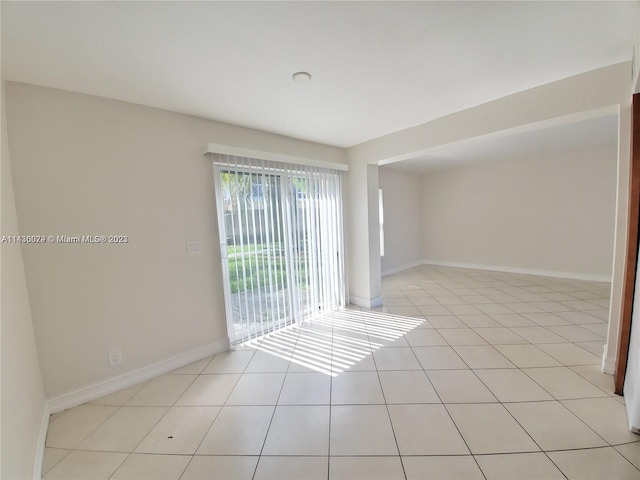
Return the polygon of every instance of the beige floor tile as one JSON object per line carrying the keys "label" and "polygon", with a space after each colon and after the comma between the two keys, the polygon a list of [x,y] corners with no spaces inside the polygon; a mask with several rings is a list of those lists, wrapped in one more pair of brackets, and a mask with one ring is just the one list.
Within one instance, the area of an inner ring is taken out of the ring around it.
{"label": "beige floor tile", "polygon": [[202,373],[208,374],[221,373],[243,373],[255,353],[255,350],[232,350],[232,351],[216,355]]}
{"label": "beige floor tile", "polygon": [[576,298],[569,295],[565,293],[551,292],[547,293],[544,293],[541,295],[551,301],[558,302],[576,300]]}
{"label": "beige floor tile", "polygon": [[607,309],[604,309],[600,310],[591,310],[584,313],[587,313],[597,318],[602,322],[608,322],[609,316],[609,310]]}
{"label": "beige floor tile", "polygon": [[223,405],[239,379],[240,374],[209,374],[198,376],[195,380],[175,403],[176,406],[200,406]]}
{"label": "beige floor tile", "polygon": [[450,306],[463,305],[467,303],[459,296],[453,295],[445,295],[441,296],[435,296],[439,303],[445,306],[449,309]]}
{"label": "beige floor tile", "polygon": [[634,442],[640,440],[640,436],[629,431],[628,426],[626,407],[610,397],[606,398],[571,400],[561,402],[578,417],[611,445],[615,445],[630,442]]}
{"label": "beige floor tile", "polygon": [[464,369],[469,367],[467,365],[453,349],[452,347],[414,347],[413,350],[421,365],[426,370],[459,369]]}
{"label": "beige floor tile", "polygon": [[458,404],[454,405],[445,405],[467,444],[473,454],[524,452],[532,452],[540,450],[526,432],[518,424],[504,407],[499,404]]}
{"label": "beige floor tile", "polygon": [[452,346],[464,345],[487,345],[487,342],[473,330],[469,328],[463,329],[444,329],[440,332],[448,344]]}
{"label": "beige floor tile", "polygon": [[[536,327],[536,324],[530,320],[526,318],[519,313],[511,313],[507,314],[492,314],[491,317],[492,318],[501,325],[508,328],[517,327]],[[507,306],[511,309],[511,304]]]}
{"label": "beige floor tile", "polygon": [[224,406],[220,413],[202,441],[197,451],[197,455],[259,455],[262,449],[275,406]]}
{"label": "beige floor tile", "polygon": [[405,477],[402,464],[399,456],[389,456],[387,457],[333,457],[330,459],[329,480],[404,480]]}
{"label": "beige floor tile", "polygon": [[367,355],[348,359],[347,364],[341,363],[339,369],[337,364],[335,364],[334,369],[341,371],[376,371],[376,367],[372,353]]}
{"label": "beige floor tile", "polygon": [[72,449],[77,447],[81,442],[101,425],[112,415],[118,410],[118,407],[110,406],[100,406],[82,405],[70,409],[53,421],[49,426],[47,435],[46,446],[48,447]]}
{"label": "beige floor tile", "polygon": [[495,348],[505,356],[513,363],[520,368],[535,367],[542,367],[561,366],[560,362],[541,350],[535,345],[497,345]]}
{"label": "beige floor tile", "polygon": [[155,378],[150,381],[124,405],[128,406],[172,406],[176,401],[196,378],[196,375],[164,375]]}
{"label": "beige floor tile", "polygon": [[192,457],[188,455],[161,455],[139,454],[134,454],[129,456],[113,475],[110,480],[178,480],[189,463]]}
{"label": "beige floor tile", "polygon": [[528,294],[514,294],[515,297],[524,302],[531,303],[537,306],[537,302],[538,303],[546,301],[545,297],[542,296],[538,294],[526,293]]}
{"label": "beige floor tile", "polygon": [[412,305],[407,305],[405,306],[390,306],[389,309],[390,313],[394,315],[405,316],[411,316],[422,317],[422,314],[416,306]]}
{"label": "beige floor tile", "polygon": [[505,327],[499,327],[495,328],[478,328],[474,329],[476,333],[489,343],[493,345],[514,344],[529,344],[526,340],[512,332],[511,330]]}
{"label": "beige floor tile", "polygon": [[[598,310],[602,307],[594,303],[589,301],[581,300],[568,300],[566,301],[562,301],[561,303],[566,306],[572,309],[572,310],[585,311]],[[606,306],[608,307],[608,302]]]}
{"label": "beige floor tile", "polygon": [[42,467],[42,474],[45,474],[58,463],[67,455],[73,450],[52,448],[46,447],[45,450]]}
{"label": "beige floor tile", "polygon": [[421,370],[422,368],[411,348],[402,347],[398,348],[381,348],[373,352],[373,357],[378,370]]}
{"label": "beige floor tile", "polygon": [[278,457],[262,456],[259,460],[255,475],[254,480],[326,480],[328,473],[328,457],[282,456]]}
{"label": "beige floor tile", "polygon": [[402,458],[407,480],[422,480],[426,479],[437,480],[484,480],[482,473],[471,455],[466,455],[462,456],[407,456]]}
{"label": "beige floor tile", "polygon": [[278,402],[279,405],[326,405],[330,404],[331,381],[331,376],[321,373],[301,373],[289,372],[286,376]]}
{"label": "beige floor tile", "polygon": [[332,379],[331,390],[331,404],[384,404],[385,402],[377,372],[344,372]]}
{"label": "beige floor tile", "polygon": [[488,303],[484,304],[479,304],[475,305],[478,309],[484,313],[489,315],[496,314],[508,314],[513,312],[506,307],[502,305],[495,303]]}
{"label": "beige floor tile", "polygon": [[567,325],[565,326],[552,326],[546,327],[551,331],[561,336],[571,342],[576,342],[595,341],[602,340],[602,336],[597,334],[590,330],[576,325]]}
{"label": "beige floor tile", "polygon": [[200,360],[192,363],[180,368],[174,370],[168,373],[171,374],[193,374],[197,375],[202,373],[202,372],[212,360],[213,356]]}
{"label": "beige floor tile", "polygon": [[78,448],[82,450],[121,452],[132,452],[168,410],[168,407],[122,407],[116,412],[82,442]]}
{"label": "beige floor tile", "polygon": [[387,404],[437,403],[441,401],[428,378],[423,371],[387,371],[378,373],[382,386],[385,398]]}
{"label": "beige floor tile", "polygon": [[264,455],[328,455],[329,441],[329,422],[330,410],[328,406],[278,406],[275,411],[262,453]]}
{"label": "beige floor tile", "polygon": [[502,327],[502,325],[494,319],[489,316],[483,314],[479,315],[470,315],[462,314],[456,316],[470,328],[493,328]]}
{"label": "beige floor tile", "polygon": [[386,334],[370,333],[369,338],[371,346],[374,350],[380,348],[387,347],[391,348],[400,347],[409,347],[409,344],[404,337],[404,333],[400,330],[394,331],[396,332]]}
{"label": "beige floor tile", "polygon": [[581,366],[572,366],[569,368],[584,378],[595,385],[602,390],[612,395],[614,391],[614,379],[613,375],[603,373],[600,365],[583,365]]}
{"label": "beige floor tile", "polygon": [[338,367],[333,366],[331,360],[313,358],[312,360],[303,355],[298,356],[294,351],[289,368],[288,373],[320,373],[330,375],[333,369]]}
{"label": "beige floor tile", "polygon": [[290,327],[286,327],[281,330],[271,333],[265,336],[256,348],[256,352],[247,366],[245,373],[249,372],[256,373],[283,372],[287,370],[291,355],[296,345],[299,335],[299,331],[295,330]]}
{"label": "beige floor tile", "polygon": [[516,479],[521,480],[563,480],[565,477],[544,453],[525,453],[521,454],[495,455],[477,455],[475,458],[483,472],[487,480],[512,480]]}
{"label": "beige floor tile", "polygon": [[557,315],[569,321],[573,324],[578,325],[595,324],[599,324],[603,321],[587,312],[567,311],[569,312],[561,312],[557,313]]}
{"label": "beige floor tile", "polygon": [[640,469],[640,441],[637,440],[633,443],[622,445],[616,446],[615,449],[621,454],[630,462],[636,466],[636,468]]}
{"label": "beige floor tile", "polygon": [[[292,354],[289,365],[288,372],[308,372],[314,370],[308,370],[311,368],[318,370],[324,370],[330,367],[332,360],[332,345],[312,344],[307,344],[306,341],[300,342]],[[352,357],[356,358],[365,355],[371,349],[355,348]]]}
{"label": "beige floor tile", "polygon": [[582,325],[582,328],[594,333],[600,337],[595,340],[605,340],[607,336],[608,330],[608,323],[602,323],[598,324],[590,324]]}
{"label": "beige floor tile", "polygon": [[608,446],[607,448],[554,452],[548,454],[551,459],[566,476],[570,480],[600,480],[604,479],[611,480],[617,480],[621,479],[636,480],[640,477],[640,471],[615,450]]}
{"label": "beige floor tile", "polygon": [[601,390],[577,374],[567,367],[546,367],[544,368],[531,368],[523,369],[524,372],[555,398],[560,400],[569,399],[604,397],[608,396],[607,393]]}
{"label": "beige floor tile", "polygon": [[483,312],[474,306],[466,304],[461,304],[455,305],[453,304],[447,307],[453,314],[458,316],[461,315],[483,315]]}
{"label": "beige floor tile", "polygon": [[574,344],[580,347],[597,356],[602,356],[606,342],[603,339],[602,341],[592,342],[578,342]]}
{"label": "beige floor tile", "polygon": [[519,369],[486,369],[474,371],[481,380],[497,398],[501,402],[514,402],[531,401],[554,400],[549,394]]}
{"label": "beige floor tile", "polygon": [[429,295],[413,295],[408,297],[413,305],[418,306],[435,305],[439,305],[439,302],[433,297]]}
{"label": "beige floor tile", "polygon": [[66,456],[43,477],[46,480],[107,480],[128,456],[124,453],[98,452],[81,451],[77,450],[70,453]]}
{"label": "beige floor tile", "polygon": [[132,386],[118,391],[95,400],[87,403],[87,405],[121,406],[125,405],[129,400],[145,386],[149,382],[143,382]]}
{"label": "beige floor tile", "polygon": [[194,456],[181,478],[183,480],[252,480],[253,476],[259,456]]}
{"label": "beige floor tile", "polygon": [[[277,354],[270,353],[266,351],[262,351],[263,347],[262,344],[260,348],[255,354],[247,366],[245,373],[264,373],[287,372],[292,351],[295,344],[291,344],[291,349],[277,351],[276,348],[271,342],[269,350]],[[268,343],[268,339],[264,339],[263,344]]]}
{"label": "beige floor tile", "polygon": [[563,343],[567,340],[556,334],[541,326],[532,326],[530,327],[511,327],[513,332],[520,336],[532,344],[545,343],[545,344],[552,343]]}
{"label": "beige floor tile", "polygon": [[386,406],[376,405],[359,405],[355,406],[331,406],[331,427],[330,450],[332,455],[348,456],[353,455],[399,455]]}
{"label": "beige floor tile", "polygon": [[453,348],[469,367],[473,369],[496,368],[516,368],[508,359],[492,346],[487,345],[485,346],[454,346]]}
{"label": "beige floor tile", "polygon": [[[545,326],[570,325],[571,323],[555,314],[555,312],[566,311],[570,311],[570,308],[566,307],[556,307],[551,304],[541,302],[533,304],[546,312],[540,313],[524,313],[523,316],[524,316],[540,326]],[[548,309],[555,310],[552,314]]]}
{"label": "beige floor tile", "polygon": [[220,407],[172,407],[156,425],[135,450],[136,453],[183,454],[193,454],[220,411]]}
{"label": "beige floor tile", "polygon": [[[429,405],[390,405],[389,410],[396,438],[401,455],[457,455],[468,454],[469,451],[444,406],[439,404]],[[333,447],[330,452],[334,453]]]}
{"label": "beige floor tile", "polygon": [[466,328],[467,324],[465,323],[456,316],[452,315],[436,315],[434,316],[429,316],[427,320],[432,327],[437,329],[460,328]]}
{"label": "beige floor tile", "polygon": [[496,303],[492,301],[492,300],[485,296],[477,294],[473,294],[475,295],[461,295],[460,298],[461,298],[467,302],[467,303],[476,305],[489,304]]}
{"label": "beige floor tile", "polygon": [[508,295],[505,293],[493,293],[495,294],[490,294],[486,296],[495,302],[503,305],[508,308],[507,303],[518,303],[518,299],[512,295]]}
{"label": "beige floor tile", "polygon": [[443,403],[476,403],[497,402],[496,398],[491,392],[478,378],[471,370],[435,370],[427,372],[427,374],[437,393]]}
{"label": "beige floor tile", "polygon": [[227,405],[275,405],[285,378],[286,373],[245,373],[238,381],[227,400]]}
{"label": "beige floor tile", "polygon": [[598,365],[602,362],[601,358],[571,343],[565,343],[563,344],[538,344],[537,347],[553,357],[561,363],[568,366],[579,365]]}
{"label": "beige floor tile", "polygon": [[505,406],[544,451],[554,450],[588,448],[606,446],[606,442],[559,402],[552,401],[550,402],[533,402],[505,404]]}
{"label": "beige floor tile", "polygon": [[[520,302],[516,300],[515,302],[508,302],[503,305],[510,310],[518,314],[531,313],[536,313],[544,311],[533,304],[524,302]],[[528,321],[525,325],[529,325]],[[517,326],[515,325],[508,325],[511,326]],[[518,326],[524,326],[523,324]]]}
{"label": "beige floor tile", "polygon": [[427,305],[418,307],[421,313],[429,319],[431,316],[448,315],[452,313],[449,309],[441,305]]}
{"label": "beige floor tile", "polygon": [[385,297],[384,302],[385,305],[389,307],[396,306],[403,306],[412,305],[412,303],[410,299],[403,295],[401,296],[389,296]]}
{"label": "beige floor tile", "polygon": [[447,341],[443,337],[436,329],[415,329],[405,334],[405,339],[410,346],[440,346],[447,345]]}

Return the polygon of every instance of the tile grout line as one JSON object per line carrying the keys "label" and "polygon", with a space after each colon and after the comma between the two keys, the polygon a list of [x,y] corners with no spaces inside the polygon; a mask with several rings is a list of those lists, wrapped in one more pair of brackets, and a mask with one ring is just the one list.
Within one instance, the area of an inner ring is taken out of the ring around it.
{"label": "tile grout line", "polygon": [[[405,480],[407,480],[407,475],[406,470],[403,459],[402,453],[400,450],[396,434],[388,404],[387,403],[386,397],[380,376],[380,371],[378,368],[375,358],[373,350],[371,353],[372,360],[374,364],[376,374],[382,395],[389,422],[391,428],[399,458]],[[370,342],[370,338],[366,322],[364,322],[365,330]],[[404,334],[403,336],[400,338],[404,338]]]}

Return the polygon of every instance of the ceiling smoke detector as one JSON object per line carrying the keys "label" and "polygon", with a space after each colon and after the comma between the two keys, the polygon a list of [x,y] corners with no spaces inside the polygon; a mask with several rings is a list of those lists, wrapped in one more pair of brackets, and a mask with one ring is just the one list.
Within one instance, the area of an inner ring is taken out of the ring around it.
{"label": "ceiling smoke detector", "polygon": [[297,72],[292,75],[293,80],[298,83],[306,83],[310,82],[312,77],[310,73],[301,71],[302,72]]}

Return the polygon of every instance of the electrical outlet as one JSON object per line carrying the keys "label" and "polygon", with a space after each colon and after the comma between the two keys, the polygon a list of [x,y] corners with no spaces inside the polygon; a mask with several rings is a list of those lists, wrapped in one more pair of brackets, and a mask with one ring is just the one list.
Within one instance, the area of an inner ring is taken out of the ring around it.
{"label": "electrical outlet", "polygon": [[121,349],[117,349],[109,352],[109,363],[111,367],[118,365],[122,363],[122,351]]}

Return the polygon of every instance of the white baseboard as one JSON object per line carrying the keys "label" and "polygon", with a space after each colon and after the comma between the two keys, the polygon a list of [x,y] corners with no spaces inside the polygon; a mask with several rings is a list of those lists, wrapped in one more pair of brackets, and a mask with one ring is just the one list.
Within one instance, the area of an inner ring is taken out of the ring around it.
{"label": "white baseboard", "polygon": [[608,357],[606,356],[607,351],[605,346],[602,358],[602,369],[603,373],[609,374],[611,375],[615,374],[616,362],[616,358]]}
{"label": "white baseboard", "polygon": [[416,267],[424,264],[424,260],[417,261],[405,264],[395,267],[387,269],[382,272],[382,277],[388,276],[397,273]]}
{"label": "white baseboard", "polygon": [[507,266],[485,265],[460,262],[452,262],[429,259],[425,259],[421,264],[451,267],[473,269],[485,270],[509,273],[532,275],[557,278],[561,278],[597,282],[603,282],[610,283],[612,279],[611,275],[590,274],[542,270]]}
{"label": "white baseboard", "polygon": [[370,309],[379,307],[383,305],[383,297],[381,296],[375,297],[371,299],[350,295],[349,298],[349,303],[360,307]]}
{"label": "white baseboard", "polygon": [[39,433],[36,445],[36,449],[34,455],[33,479],[40,480],[42,476],[42,471],[45,451],[45,447],[49,424],[50,413],[50,406],[46,401],[43,408],[43,411]]}
{"label": "white baseboard", "polygon": [[210,356],[229,350],[229,342],[227,338],[188,352],[181,354],[151,365],[125,373],[116,377],[99,382],[49,399],[49,409],[52,414],[88,402],[129,387]]}

